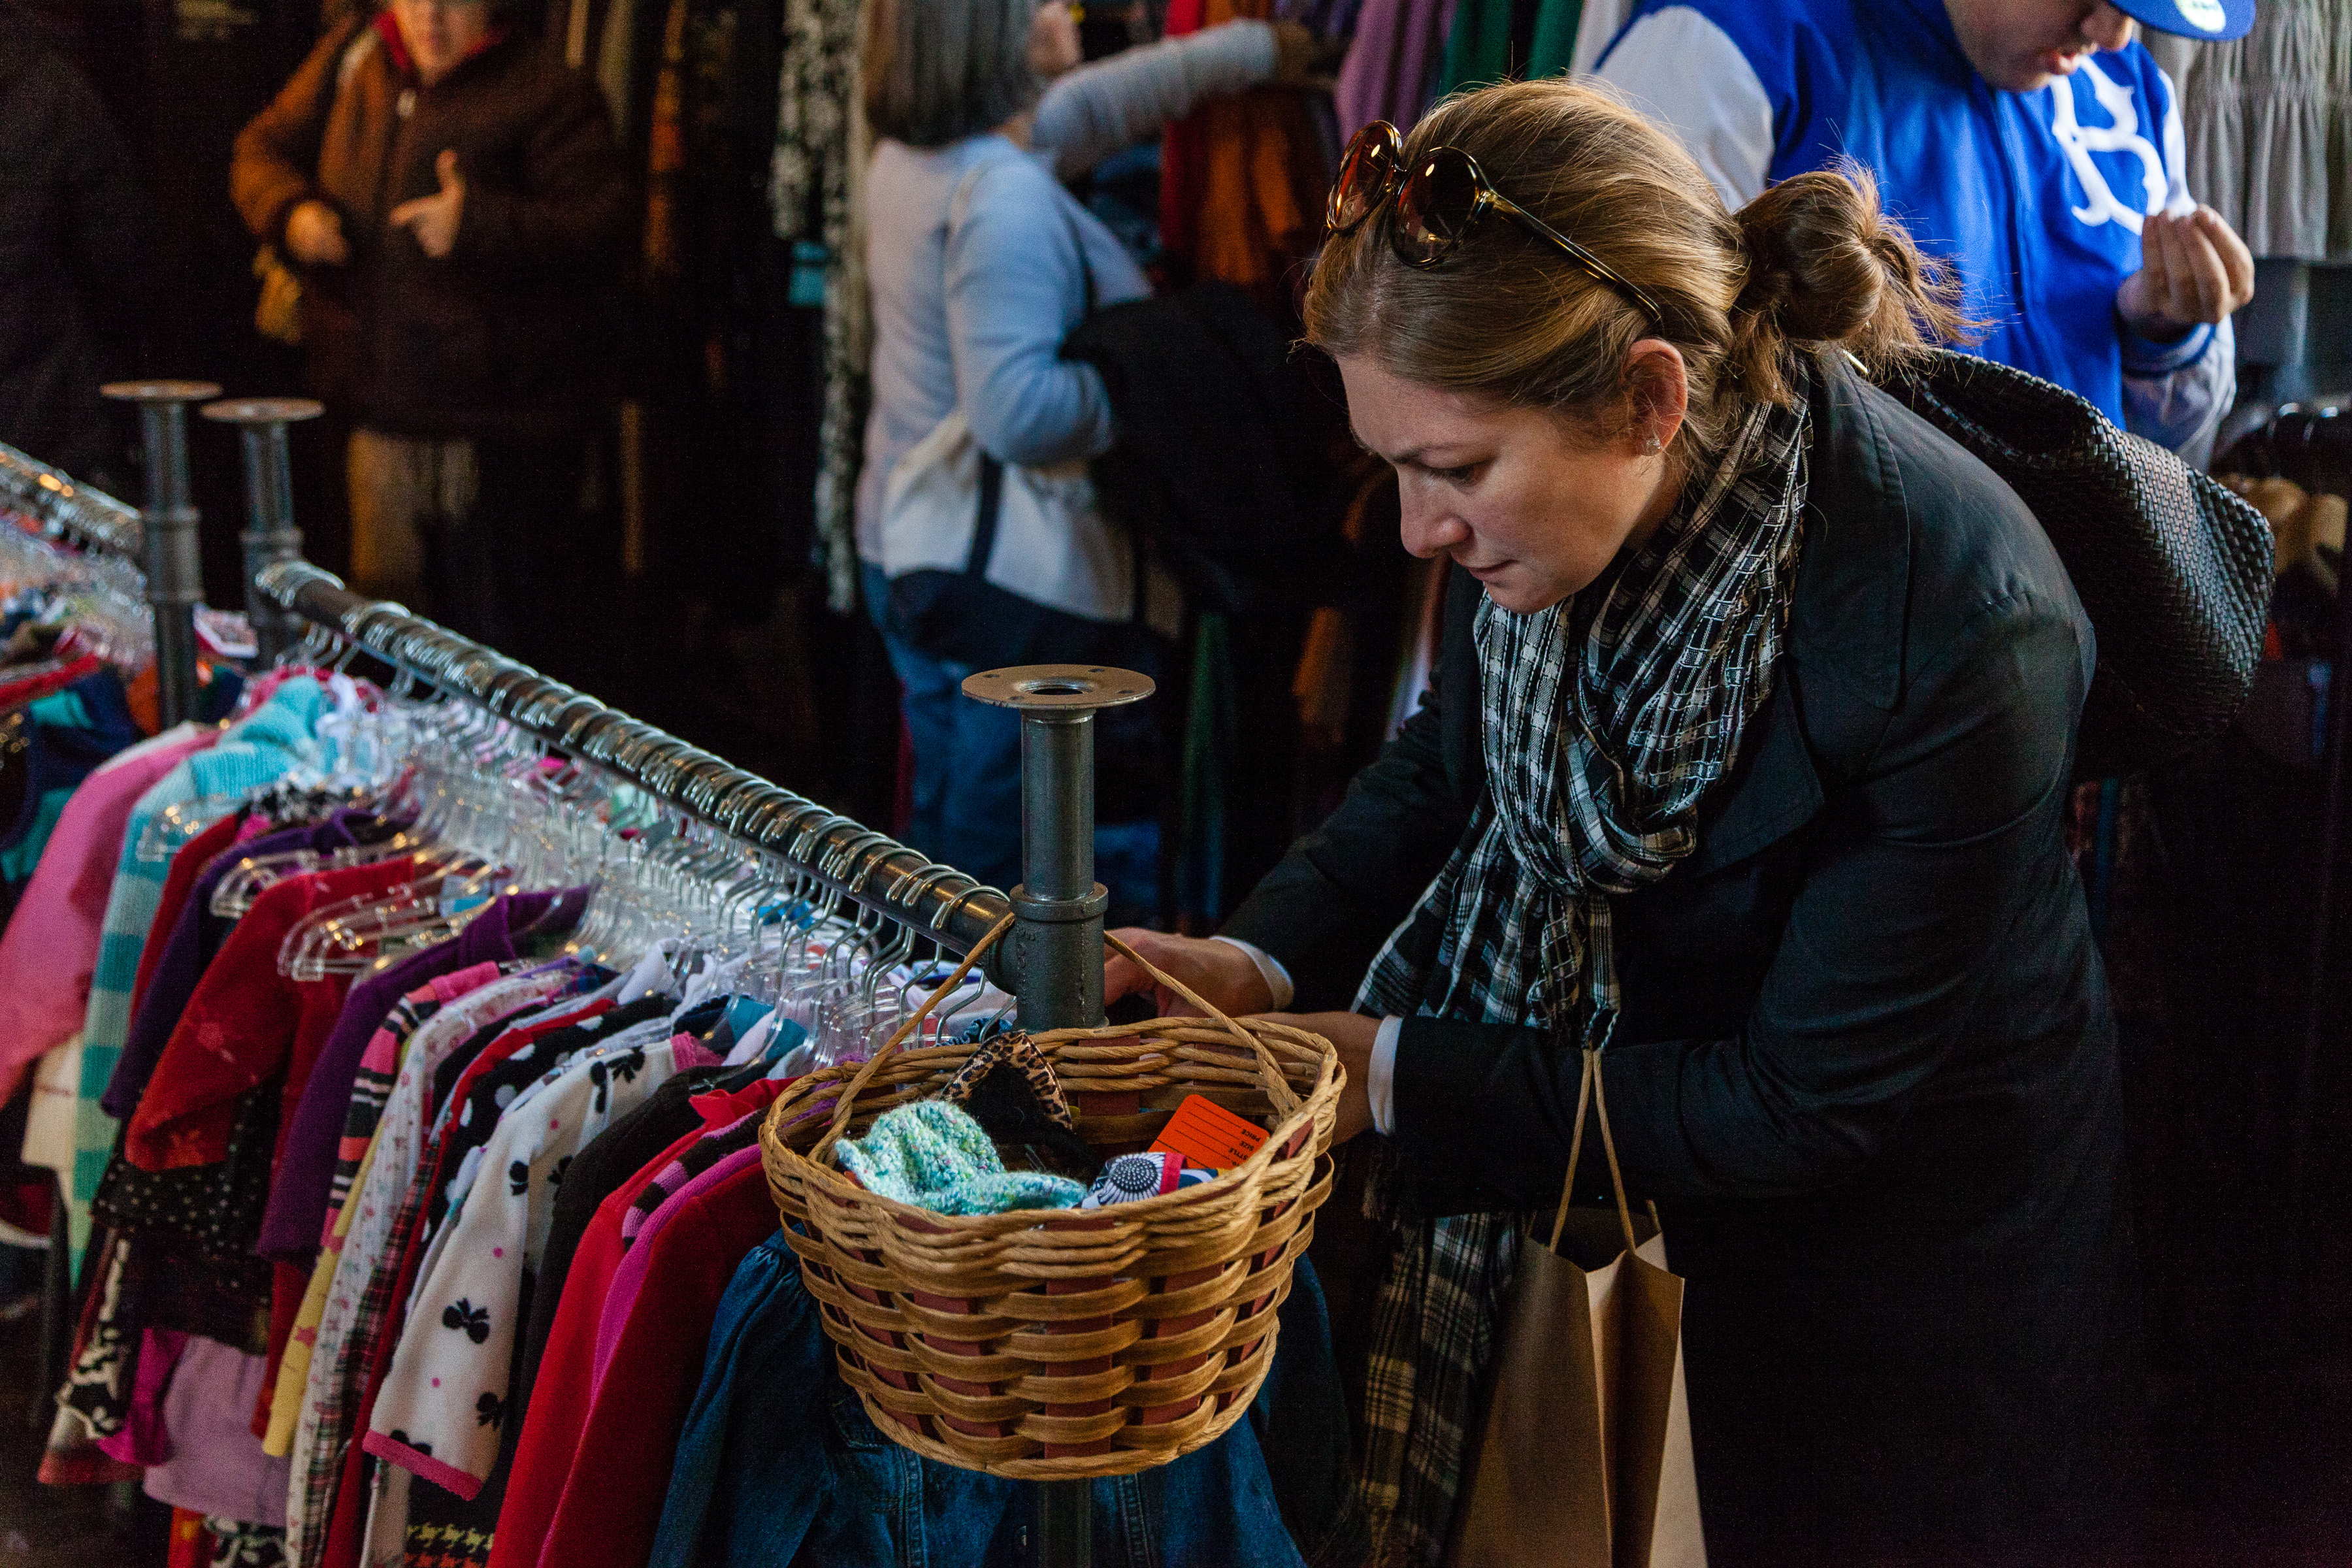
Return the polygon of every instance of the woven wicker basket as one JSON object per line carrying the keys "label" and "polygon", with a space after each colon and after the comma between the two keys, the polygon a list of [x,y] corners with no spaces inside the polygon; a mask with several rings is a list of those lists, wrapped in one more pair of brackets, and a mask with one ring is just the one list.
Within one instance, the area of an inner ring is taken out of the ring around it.
{"label": "woven wicker basket", "polygon": [[[1325,1038],[1264,1020],[1238,1025],[1155,969],[1154,977],[1214,1016],[1049,1032],[1034,1037],[1068,1092],[1080,1137],[1104,1154],[1143,1148],[1186,1094],[1198,1093],[1245,1116],[1280,1118],[1266,1142],[1244,1163],[1201,1185],[1103,1210],[1034,1210],[978,1216],[940,1215],[874,1194],[832,1164],[835,1139],[861,1134],[883,1110],[935,1095],[971,1053],[965,1045],[901,1050],[920,1012],[868,1060],[810,1073],[781,1094],[761,1127],[762,1161],[771,1189],[846,1381],[882,1432],[916,1452],[957,1467],[1017,1479],[1062,1479],[1131,1474],[1211,1443],[1243,1415],[1270,1366],[1294,1261],[1312,1239],[1312,1214],[1331,1191],[1330,1142],[1341,1072]],[[1113,937],[1110,945],[1148,970],[1152,967]],[[1005,928],[1001,925],[966,961],[966,969]]]}

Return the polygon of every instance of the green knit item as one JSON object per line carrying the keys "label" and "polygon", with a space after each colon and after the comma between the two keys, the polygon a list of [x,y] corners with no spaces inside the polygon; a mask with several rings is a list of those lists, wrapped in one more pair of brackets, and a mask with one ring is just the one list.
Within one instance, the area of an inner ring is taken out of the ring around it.
{"label": "green knit item", "polygon": [[1024,1209],[1073,1207],[1086,1193],[1082,1184],[1045,1173],[1006,1171],[993,1143],[977,1121],[959,1107],[937,1099],[894,1109],[878,1118],[862,1139],[839,1141],[835,1151],[842,1168],[876,1194],[939,1214],[973,1215]]}

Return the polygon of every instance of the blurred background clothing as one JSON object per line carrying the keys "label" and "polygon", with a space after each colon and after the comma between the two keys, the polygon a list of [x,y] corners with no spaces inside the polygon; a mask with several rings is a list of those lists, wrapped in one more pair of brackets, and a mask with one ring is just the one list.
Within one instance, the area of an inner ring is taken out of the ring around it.
{"label": "blurred background clothing", "polygon": [[0,5],[0,440],[95,483],[126,489],[128,479],[98,386],[134,373],[136,333],[152,302],[156,270],[149,209],[128,145],[91,84],[58,47],[50,28],[13,5]]}
{"label": "blurred background clothing", "polygon": [[[633,191],[604,100],[586,74],[568,68],[539,37],[499,23],[485,46],[428,87],[408,61],[389,12],[349,21],[324,37],[275,100],[239,134],[230,176],[236,205],[257,239],[285,249],[287,217],[305,201],[323,201],[339,215],[351,258],[341,265],[295,266],[302,285],[301,325],[312,393],[374,428],[414,437],[548,437],[580,427],[610,404],[614,391],[599,307],[619,279],[620,247],[632,217]],[[389,216],[404,202],[436,193],[436,158],[453,149],[466,191],[453,251],[436,258]]]}
{"label": "blurred background clothing", "polygon": [[[344,467],[354,587],[401,601],[548,671],[589,683],[609,668],[580,636],[588,598],[577,581],[617,529],[595,438],[618,395],[611,329],[635,193],[603,95],[541,37],[495,12],[485,41],[430,84],[421,79],[389,11],[331,28],[281,91],[238,135],[229,176],[239,213],[298,279],[308,386],[351,431]],[[453,244],[446,257],[428,254],[411,227],[392,221],[402,204],[442,190],[441,162],[451,153],[465,193]],[[339,263],[290,260],[289,217],[312,201],[336,214],[349,257]]]}

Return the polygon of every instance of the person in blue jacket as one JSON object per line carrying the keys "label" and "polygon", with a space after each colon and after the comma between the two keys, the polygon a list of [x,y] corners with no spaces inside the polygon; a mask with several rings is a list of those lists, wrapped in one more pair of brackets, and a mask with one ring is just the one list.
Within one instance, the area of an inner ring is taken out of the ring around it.
{"label": "person in blue jacket", "polygon": [[1978,352],[2071,388],[2129,430],[2202,461],[2236,392],[2231,314],[2252,298],[2252,257],[2222,217],[2195,201],[2184,184],[2185,139],[2174,86],[2136,37],[2138,26],[2212,40],[2241,37],[2252,26],[2252,0],[1644,0],[1599,61],[1598,74],[1651,116],[1671,125],[1735,210],[1775,181],[1852,157],[1875,173],[1884,200],[1923,248],[1958,269],[1969,314],[1986,329]]}

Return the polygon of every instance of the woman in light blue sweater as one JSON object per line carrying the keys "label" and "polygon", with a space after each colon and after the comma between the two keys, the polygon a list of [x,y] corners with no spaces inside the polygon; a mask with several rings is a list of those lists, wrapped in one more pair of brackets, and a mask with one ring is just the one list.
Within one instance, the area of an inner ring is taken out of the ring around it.
{"label": "woman in light blue sweater", "polygon": [[[1058,353],[1089,307],[1145,297],[1150,285],[1121,245],[1060,184],[1218,94],[1306,78],[1318,46],[1296,25],[1239,21],[1077,67],[1076,26],[1061,0],[879,0],[869,20],[861,72],[877,144],[866,184],[866,253],[875,328],[872,394],[856,516],[867,597],[901,683],[916,764],[908,841],[925,853],[1000,887],[1018,880],[1020,848],[1018,718],[961,699],[958,688],[975,668],[917,647],[888,621],[882,534],[884,491],[894,466],[953,413],[961,412],[979,447],[1005,465],[1040,467],[1097,457],[1113,443],[1114,417],[1099,373]],[[1115,910],[1147,918],[1156,906],[1158,828],[1150,821],[1106,824],[1097,829],[1097,877],[1111,891]]]}

